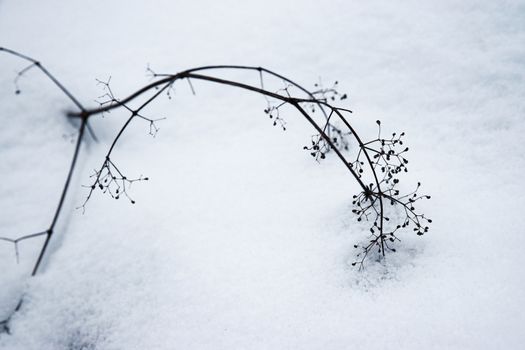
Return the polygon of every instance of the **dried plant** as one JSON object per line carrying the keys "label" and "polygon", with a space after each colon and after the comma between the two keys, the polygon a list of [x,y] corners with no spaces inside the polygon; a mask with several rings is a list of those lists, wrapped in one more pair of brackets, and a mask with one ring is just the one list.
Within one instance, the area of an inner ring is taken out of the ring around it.
{"label": "dried plant", "polygon": [[[227,65],[206,66],[190,69],[174,74],[158,74],[148,66],[147,71],[152,81],[127,97],[119,100],[111,90],[110,81],[96,80],[104,91],[97,101],[99,107],[91,109],[86,108],[50,73],[36,60],[9,49],[0,48],[0,52],[11,54],[30,63],[19,72],[15,79],[15,94],[21,94],[19,79],[30,70],[36,68],[45,74],[76,106],[77,110],[68,112],[66,116],[80,120],[73,158],[69,166],[69,171],[54,216],[48,229],[41,232],[24,235],[16,239],[0,237],[0,240],[14,244],[18,260],[18,242],[38,236],[45,236],[45,240],[31,275],[37,273],[55,228],[56,223],[63,210],[63,205],[75,167],[82,142],[87,130],[96,138],[88,122],[92,116],[105,114],[117,109],[126,111],[128,116],[111,143],[100,167],[94,170],[89,184],[85,186],[87,194],[80,208],[84,211],[94,192],[99,191],[115,199],[124,197],[135,204],[129,192],[132,183],[146,181],[149,177],[129,177],[116,163],[112,153],[121,137],[133,120],[139,120],[146,123],[150,135],[155,136],[159,130],[157,123],[166,118],[148,118],[143,113],[144,108],[163,95],[172,98],[175,82],[185,79],[194,95],[192,80],[204,81],[225,86],[230,86],[257,93],[266,99],[265,113],[272,121],[273,125],[286,130],[286,122],[281,113],[283,106],[292,106],[314,128],[315,134],[311,136],[310,143],[304,147],[316,161],[321,162],[331,151],[343,163],[360,189],[359,193],[353,196],[353,212],[359,222],[369,222],[370,235],[366,243],[354,245],[358,251],[354,265],[362,269],[366,260],[373,252],[377,260],[381,260],[388,251],[395,252],[394,244],[400,239],[396,236],[399,230],[410,227],[420,236],[428,231],[430,220],[414,208],[418,201],[431,196],[419,194],[420,183],[413,192],[402,194],[399,188],[399,176],[408,170],[405,155],[408,150],[403,144],[404,133],[394,134],[389,138],[381,137],[381,122],[377,121],[379,131],[375,139],[364,142],[346,117],[353,111],[333,105],[339,101],[347,99],[347,95],[339,93],[337,81],[327,89],[320,82],[315,85],[315,90],[311,91],[283,76],[262,67]],[[236,70],[250,71],[258,74],[259,84],[253,85],[238,81],[221,78],[213,73]],[[266,78],[282,83],[282,87],[273,91],[264,87]],[[136,100],[143,100],[137,108],[130,107],[129,103]],[[9,319],[0,323],[7,330]],[[21,300],[15,310],[21,308]],[[397,209],[393,211],[386,207]]]}

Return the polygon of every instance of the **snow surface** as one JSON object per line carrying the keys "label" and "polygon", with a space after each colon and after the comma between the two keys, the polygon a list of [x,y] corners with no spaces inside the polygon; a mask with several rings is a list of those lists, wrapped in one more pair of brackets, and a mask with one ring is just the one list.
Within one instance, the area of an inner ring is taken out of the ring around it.
{"label": "snow surface", "polygon": [[[412,169],[402,182],[408,188],[420,179],[432,198],[423,209],[434,221],[430,233],[421,238],[403,232],[399,252],[390,256],[385,266],[370,264],[361,274],[349,265],[355,253],[351,246],[367,237],[350,212],[351,198],[358,188],[334,156],[318,165],[302,148],[313,132],[296,113],[286,114],[287,132],[274,128],[263,112],[264,99],[238,90],[194,82],[198,94],[194,98],[183,83],[178,85],[174,100],[161,100],[147,111],[153,116],[167,116],[156,139],[147,136],[147,125],[136,123],[119,145],[116,156],[129,173],[148,175],[152,180],[133,187],[134,205],[97,195],[90,201],[85,215],[74,208],[82,202],[90,173],[99,163],[124,115],[113,113],[93,123],[101,142],[85,142],[66,208],[42,273],[27,279],[41,240],[26,241],[21,247],[20,265],[15,262],[12,246],[0,243],[0,318],[5,318],[23,294],[24,305],[11,321],[11,334],[0,335],[2,349],[519,349],[524,347],[525,301],[525,228],[523,177],[525,159],[523,140],[525,125],[525,3],[521,1],[191,1],[0,1],[0,44],[38,58],[86,104],[102,94],[94,79],[112,77],[113,90],[122,97],[148,81],[143,72],[148,62],[158,71],[173,72],[200,65],[224,63],[262,65],[307,85],[338,80],[351,99],[344,105],[356,111],[352,120],[363,135],[375,136],[375,119],[381,119],[386,131],[406,131]],[[21,80],[22,94],[15,97],[12,80],[23,62],[1,55],[0,223],[2,234],[15,236],[44,229],[49,225],[67,169],[75,128],[61,113],[73,106],[35,70]]]}

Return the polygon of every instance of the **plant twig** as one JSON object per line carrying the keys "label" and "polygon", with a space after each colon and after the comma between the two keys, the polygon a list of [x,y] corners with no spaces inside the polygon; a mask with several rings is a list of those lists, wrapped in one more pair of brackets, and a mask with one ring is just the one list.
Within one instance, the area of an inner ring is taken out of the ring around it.
{"label": "plant twig", "polygon": [[[97,108],[85,109],[71,92],[36,60],[12,50],[0,47],[0,52],[4,52],[30,62],[30,65],[19,71],[15,80],[16,94],[20,93],[19,79],[32,68],[39,68],[78,108],[67,113],[68,117],[81,119],[76,145],[59,201],[49,228],[41,232],[25,235],[15,239],[4,237],[0,239],[13,244],[18,262],[18,242],[35,237],[46,236],[31,275],[33,276],[38,272],[59,218],[61,214],[86,130],[96,139],[95,135],[88,123],[90,117],[119,109],[125,110],[130,114],[115,136],[100,167],[94,170],[91,184],[87,186],[88,194],[80,207],[83,211],[97,189],[117,200],[123,195],[135,204],[128,191],[133,182],[148,181],[148,177],[128,177],[112,158],[113,152],[118,142],[133,120],[138,119],[148,123],[150,135],[155,136],[159,130],[156,123],[166,118],[148,118],[141,112],[151,103],[165,93],[170,99],[174,83],[179,80],[186,80],[192,93],[196,94],[191,80],[197,80],[247,90],[263,96],[267,102],[266,114],[273,120],[273,124],[286,130],[286,124],[279,111],[285,104],[293,107],[313,128],[317,133],[311,137],[311,146],[304,147],[318,162],[326,158],[326,154],[333,151],[349,172],[361,190],[353,197],[354,213],[359,221],[370,221],[370,234],[368,243],[353,245],[361,250],[357,255],[357,260],[351,264],[362,269],[365,261],[376,248],[378,260],[384,258],[387,251],[396,252],[392,244],[399,240],[396,235],[398,230],[412,225],[419,236],[429,231],[427,224],[433,221],[416,211],[415,203],[431,196],[418,194],[420,183],[414,191],[404,195],[397,189],[400,173],[407,171],[406,148],[398,151],[398,146],[403,145],[403,133],[387,138],[381,137],[381,122],[377,121],[378,137],[365,143],[345,116],[353,112],[348,109],[332,105],[333,101],[346,99],[348,95],[337,92],[337,82],[327,89],[320,83],[316,85],[317,90],[311,91],[283,76],[263,67],[233,65],[218,65],[197,67],[174,74],[156,74],[148,65],[147,72],[155,80],[122,99],[117,99],[110,86],[110,78],[106,81],[96,80],[102,85],[105,92]],[[224,79],[210,74],[218,70],[242,70],[258,72],[260,86],[250,85],[240,81]],[[264,75],[283,81],[284,87],[276,91],[265,89]],[[405,216],[393,221],[385,209],[385,203],[399,208]],[[131,108],[129,103],[150,92],[154,93],[137,107]],[[348,153],[350,142],[355,142],[357,153],[351,160]],[[317,107],[322,113],[325,121],[318,123],[313,116]],[[0,324],[8,331],[9,318]],[[294,95],[295,88],[307,97]],[[344,129],[337,127],[335,122],[342,123]],[[370,183],[363,177],[366,173],[370,178]],[[23,305],[21,299],[15,311]]]}

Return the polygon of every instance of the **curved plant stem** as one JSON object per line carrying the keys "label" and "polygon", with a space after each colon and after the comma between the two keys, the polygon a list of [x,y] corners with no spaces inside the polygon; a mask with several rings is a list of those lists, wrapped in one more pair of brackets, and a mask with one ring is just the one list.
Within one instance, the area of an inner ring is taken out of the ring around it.
{"label": "curved plant stem", "polygon": [[[67,113],[67,117],[80,119],[76,144],[55,212],[48,228],[41,232],[29,234],[15,239],[0,237],[0,240],[13,243],[18,257],[18,241],[45,235],[44,242],[30,276],[37,274],[44,260],[47,249],[64,208],[64,204],[70,185],[86,130],[96,139],[88,123],[90,117],[121,108],[126,109],[130,114],[114,138],[107,152],[102,167],[92,175],[93,181],[86,199],[81,208],[85,209],[85,205],[95,190],[99,188],[117,200],[122,192],[134,203],[125,190],[134,181],[148,180],[148,178],[128,179],[111,158],[113,151],[124,132],[136,117],[150,122],[150,134],[154,135],[158,129],[154,124],[158,119],[149,119],[140,114],[143,109],[164,93],[168,93],[177,80],[187,80],[193,93],[195,93],[191,80],[198,80],[254,92],[265,97],[280,101],[279,107],[286,104],[292,106],[318,133],[317,143],[313,141],[316,152],[319,152],[319,141],[324,141],[323,150],[334,152],[350,173],[360,188],[363,199],[358,199],[360,205],[366,201],[371,201],[369,205],[354,212],[360,212],[359,221],[365,210],[374,210],[377,218],[373,225],[379,230],[378,234],[371,228],[374,238],[364,248],[364,256],[361,261],[360,266],[372,247],[379,246],[380,253],[384,257],[386,247],[390,249],[385,241],[385,220],[389,220],[384,213],[384,199],[404,207],[408,221],[412,220],[420,230],[419,218],[425,218],[422,214],[415,213],[412,207],[413,199],[404,200],[407,196],[395,198],[393,187],[383,190],[381,184],[388,183],[390,178],[379,179],[377,168],[381,157],[398,156],[405,151],[396,154],[390,153],[386,154],[382,146],[379,151],[370,147],[371,143],[381,141],[384,147],[385,139],[379,139],[365,143],[342,113],[353,113],[347,109],[333,106],[323,97],[318,97],[317,92],[312,92],[284,76],[262,67],[237,65],[215,65],[196,67],[173,74],[157,74],[150,70],[156,80],[140,88],[123,99],[115,99],[108,83],[100,82],[109,90],[110,103],[102,103],[97,108],[86,109],[73,94],[43,66],[37,60],[12,50],[0,47],[0,51],[17,57],[31,63],[17,74],[15,82],[30,69],[36,68],[52,81],[77,108]],[[359,151],[356,161],[350,162],[339,148],[331,134],[332,130],[343,136],[342,131],[330,122],[334,115],[338,118],[349,131],[344,135],[351,135],[358,145]],[[243,70],[259,72],[260,86],[255,86],[238,81],[225,79],[207,73],[219,70]],[[307,98],[292,97],[286,88],[286,94],[270,91],[264,88],[263,74],[279,79],[306,94]],[[358,162],[361,154],[365,156],[367,166],[372,174],[374,183],[368,186],[362,181],[361,161],[356,169],[353,164]],[[305,106],[318,106],[326,120],[322,123],[316,122]],[[155,92],[134,110],[127,104],[153,91]],[[7,331],[12,314],[8,319],[4,320],[0,324]],[[389,233],[390,240],[397,239],[393,234],[397,229]],[[21,299],[14,311],[20,310],[23,298]],[[110,188],[112,184],[118,187],[113,194]],[[393,145],[400,141],[392,138],[389,142]],[[378,210],[375,205],[376,201],[380,205]],[[336,91],[331,88],[323,91]]]}

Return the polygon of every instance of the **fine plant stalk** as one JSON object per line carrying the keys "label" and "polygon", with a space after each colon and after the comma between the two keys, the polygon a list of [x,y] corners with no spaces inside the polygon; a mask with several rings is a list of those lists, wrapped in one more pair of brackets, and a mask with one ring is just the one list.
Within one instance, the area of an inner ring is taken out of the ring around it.
{"label": "fine plant stalk", "polygon": [[[149,134],[155,136],[159,130],[157,123],[164,119],[146,117],[143,112],[148,105],[164,95],[171,97],[173,86],[178,80],[186,80],[195,95],[195,90],[191,82],[195,80],[247,90],[266,98],[267,106],[264,111],[273,121],[273,125],[286,130],[286,123],[280,113],[283,106],[292,106],[312,126],[316,133],[311,139],[311,145],[303,147],[318,161],[323,160],[328,152],[334,152],[347,169],[358,186],[358,194],[353,196],[353,212],[359,221],[371,222],[369,242],[353,245],[360,250],[353,265],[363,269],[365,260],[377,249],[376,260],[383,260],[387,251],[396,252],[391,245],[398,240],[396,232],[411,225],[418,236],[426,233],[431,220],[416,211],[415,203],[430,196],[417,194],[420,183],[413,192],[401,196],[398,186],[400,173],[407,172],[408,161],[403,155],[409,148],[399,151],[398,147],[403,144],[404,133],[387,138],[381,137],[381,121],[376,121],[379,130],[377,138],[365,142],[347,117],[352,111],[332,104],[347,98],[346,94],[339,94],[336,88],[337,82],[330,88],[319,87],[314,91],[309,90],[286,77],[263,67],[235,65],[215,65],[196,67],[173,74],[157,74],[148,67],[148,71],[154,80],[122,99],[117,98],[111,89],[110,82],[98,81],[106,92],[96,108],[85,108],[74,95],[37,60],[7,48],[0,47],[0,52],[15,56],[30,64],[19,71],[15,79],[16,94],[20,94],[19,79],[34,67],[42,72],[77,108],[66,113],[66,117],[80,119],[75,147],[58,203],[49,227],[42,231],[23,235],[17,238],[0,237],[0,241],[14,244],[17,260],[19,242],[41,236],[45,239],[31,274],[35,275],[40,269],[58,221],[64,210],[64,204],[77,163],[79,153],[87,131],[96,140],[96,136],[89,123],[90,118],[118,109],[127,111],[129,115],[118,131],[111,143],[101,165],[90,177],[91,184],[84,186],[88,192],[82,205],[78,207],[84,211],[94,192],[99,190],[115,199],[125,197],[134,205],[130,192],[131,183],[150,180],[146,177],[134,178],[127,176],[124,170],[118,166],[112,152],[133,120],[141,120],[149,124]],[[258,86],[240,81],[221,78],[213,74],[218,71],[231,71],[242,70],[256,72],[260,81]],[[285,87],[275,92],[265,88],[264,77],[281,80]],[[385,209],[386,202],[399,209],[402,214],[395,223]],[[136,108],[131,108],[129,103],[142,98],[146,99]],[[0,323],[6,332],[12,315]],[[315,110],[320,110],[323,116],[321,123],[314,116]],[[358,154],[353,157],[349,150],[353,144]],[[372,183],[365,184],[364,173],[371,177]],[[295,89],[306,96],[294,96]],[[13,313],[21,308],[22,298]]]}

